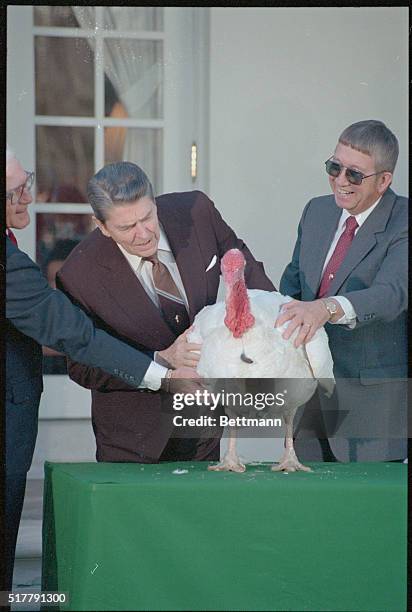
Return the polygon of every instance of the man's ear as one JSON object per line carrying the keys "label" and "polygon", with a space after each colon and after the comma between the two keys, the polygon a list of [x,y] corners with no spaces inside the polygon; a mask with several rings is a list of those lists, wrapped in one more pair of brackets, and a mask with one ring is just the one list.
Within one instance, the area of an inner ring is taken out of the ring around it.
{"label": "man's ear", "polygon": [[103,234],[104,236],[109,237],[110,237],[110,233],[107,230],[103,222],[102,222],[93,215],[92,218],[94,222],[95,222],[97,226]]}
{"label": "man's ear", "polygon": [[389,172],[385,172],[379,177],[380,179],[378,183],[378,190],[381,195],[386,191],[392,182],[393,175]]}

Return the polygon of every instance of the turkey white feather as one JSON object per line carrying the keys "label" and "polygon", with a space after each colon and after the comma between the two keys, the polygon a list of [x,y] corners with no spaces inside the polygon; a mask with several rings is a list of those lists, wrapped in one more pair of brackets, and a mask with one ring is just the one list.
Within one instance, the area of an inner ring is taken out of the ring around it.
{"label": "turkey white feather", "polygon": [[[286,340],[281,336],[287,324],[279,328],[274,327],[274,323],[283,305],[293,299],[278,293],[246,288],[244,277],[245,258],[239,250],[233,249],[224,254],[221,264],[222,274],[226,289],[226,301],[207,306],[200,311],[195,318],[192,330],[188,337],[189,342],[202,343],[197,372],[206,379],[260,379],[264,378],[289,380],[287,401],[283,407],[270,407],[268,411],[282,413],[286,430],[285,451],[278,465],[271,467],[275,471],[282,471],[311,470],[298,461],[293,446],[293,420],[296,410],[311,398],[319,381],[330,396],[334,386],[332,357],[329,348],[327,334],[323,328],[318,329],[311,341],[296,348],[293,343],[298,331]],[[208,469],[221,470],[244,471],[245,467],[240,461],[236,449],[236,430],[230,427],[228,451],[222,461]],[[226,412],[232,417],[237,410],[226,408]]]}

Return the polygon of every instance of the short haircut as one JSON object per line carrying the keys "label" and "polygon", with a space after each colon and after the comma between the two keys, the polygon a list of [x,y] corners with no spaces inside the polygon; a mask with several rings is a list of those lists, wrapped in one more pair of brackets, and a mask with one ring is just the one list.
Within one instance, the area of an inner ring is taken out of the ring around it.
{"label": "short haircut", "polygon": [[339,143],[350,147],[372,157],[375,163],[375,172],[385,171],[393,173],[395,168],[399,152],[399,147],[397,138],[386,126],[383,122],[376,120],[365,120],[353,124],[346,128],[339,137]]}
{"label": "short haircut", "polygon": [[117,162],[108,164],[98,171],[92,179],[88,182],[87,191],[88,200],[93,209],[95,217],[103,223],[106,221],[106,213],[108,209],[134,202],[148,195],[154,202],[153,188],[146,174],[140,167],[133,163],[129,162]]}

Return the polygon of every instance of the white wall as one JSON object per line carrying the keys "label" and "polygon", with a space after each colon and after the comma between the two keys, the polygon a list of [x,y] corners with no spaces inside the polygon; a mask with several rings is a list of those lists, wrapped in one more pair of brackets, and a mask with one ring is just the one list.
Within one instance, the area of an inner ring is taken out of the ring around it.
{"label": "white wall", "polygon": [[[400,155],[393,185],[394,190],[407,196],[408,186],[408,8],[215,8],[210,8],[210,169],[209,194],[228,222],[247,243],[256,257],[264,262],[268,274],[277,287],[285,266],[290,261],[302,208],[311,197],[330,192],[323,163],[333,152],[338,136],[346,126],[356,121],[370,118],[383,120],[399,139]],[[283,443],[278,439],[240,440],[239,451],[246,460],[274,460],[281,456]]]}
{"label": "white wall", "polygon": [[276,285],[291,256],[301,211],[311,197],[330,192],[323,163],[333,152],[339,134],[350,123],[367,118],[382,119],[400,140],[400,155],[393,186],[400,194],[407,195],[408,181],[407,139],[408,135],[408,11],[406,7],[372,8],[211,8],[210,35],[210,195],[227,220],[245,240],[256,256],[264,262],[268,273]]}

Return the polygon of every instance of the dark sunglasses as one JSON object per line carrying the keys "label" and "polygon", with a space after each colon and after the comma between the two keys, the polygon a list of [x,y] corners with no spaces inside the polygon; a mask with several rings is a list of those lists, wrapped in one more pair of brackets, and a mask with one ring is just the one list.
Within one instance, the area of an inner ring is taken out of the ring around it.
{"label": "dark sunglasses", "polygon": [[377,175],[385,171],[382,171],[368,175],[364,175],[362,172],[346,167],[335,161],[330,158],[325,163],[326,172],[331,176],[335,178],[339,176],[344,168],[345,170],[345,175],[349,183],[356,185],[360,185],[364,179]]}

